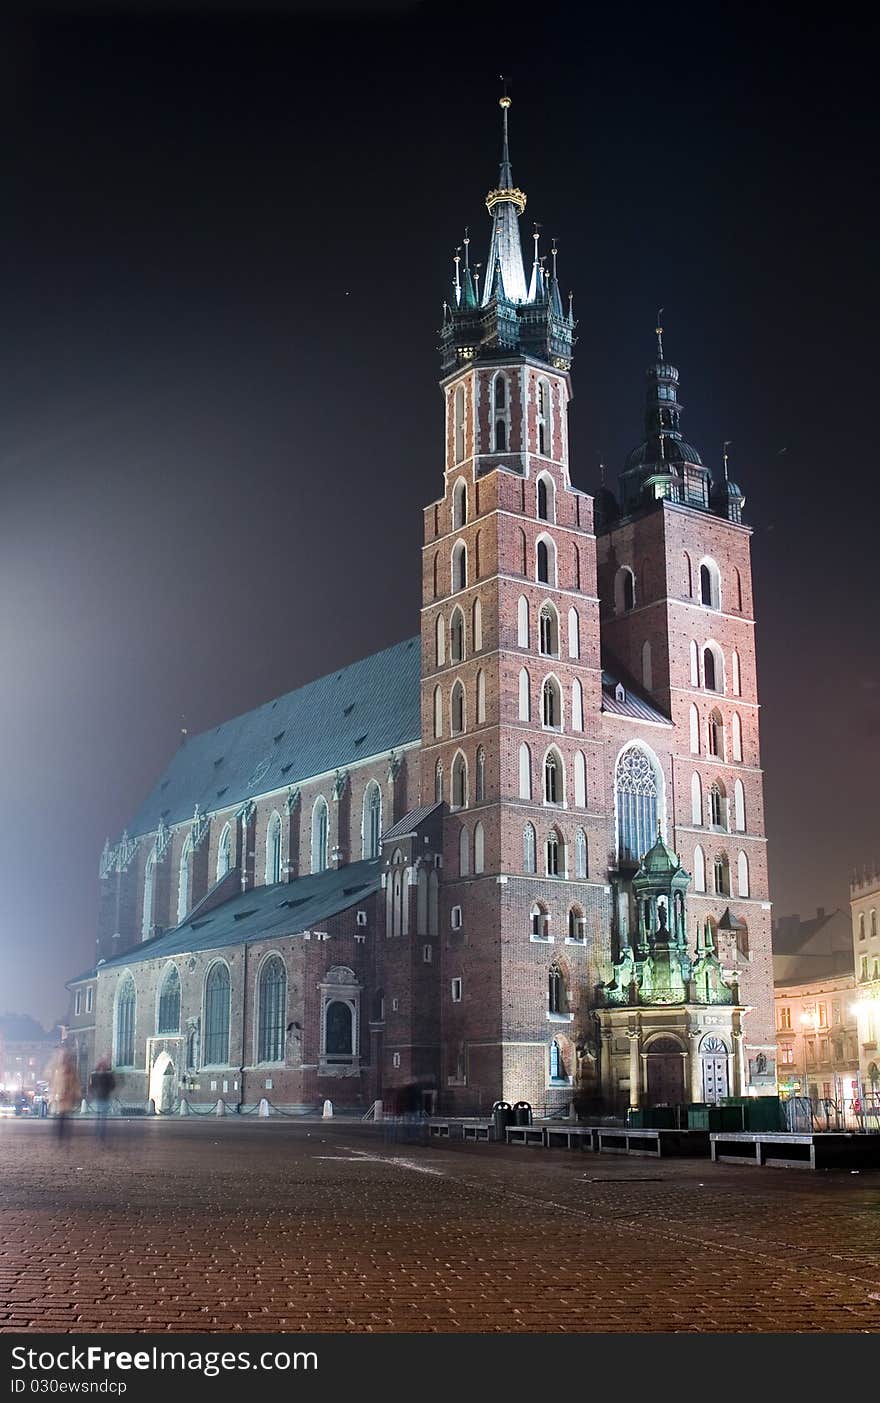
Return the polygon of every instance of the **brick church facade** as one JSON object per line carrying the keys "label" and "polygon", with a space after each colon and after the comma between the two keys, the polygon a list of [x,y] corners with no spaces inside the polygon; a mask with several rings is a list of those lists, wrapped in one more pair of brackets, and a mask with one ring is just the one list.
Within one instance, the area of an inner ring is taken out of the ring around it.
{"label": "brick church facade", "polygon": [[743,495],[723,467],[713,475],[681,433],[678,372],[665,357],[659,328],[655,362],[647,369],[644,438],[625,463],[617,496],[604,489],[596,500],[571,484],[567,419],[575,322],[559,293],[555,251],[525,272],[518,225],[527,198],[512,182],[504,98],[501,176],[486,200],[493,228],[482,288],[462,247],[440,337],[445,432],[443,494],[424,511],[421,635],[186,741],[122,838],[102,855],[97,967],[69,984],[94,1013],[81,1054],[111,1056],[124,1100],[254,1103],[262,1097],[288,1109],[310,1109],[325,1098],[354,1109],[417,1085],[426,1103],[454,1114],[483,1113],[499,1098],[596,1111],[775,1090],[771,923],[763,817],[749,527],[742,522]]}

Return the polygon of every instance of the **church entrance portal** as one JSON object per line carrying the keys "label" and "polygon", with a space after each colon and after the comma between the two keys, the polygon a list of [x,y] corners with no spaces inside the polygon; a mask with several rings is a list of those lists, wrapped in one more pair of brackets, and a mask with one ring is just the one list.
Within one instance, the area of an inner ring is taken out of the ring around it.
{"label": "church entrance portal", "polygon": [[664,1037],[656,1039],[647,1046],[645,1057],[648,1106],[681,1104],[685,1101],[685,1055],[679,1044],[672,1038]]}
{"label": "church entrance portal", "polygon": [[720,1104],[721,1099],[729,1095],[728,1070],[728,1049],[719,1037],[710,1035],[703,1039],[700,1049],[702,1073],[703,1099],[707,1104]]}
{"label": "church entrance portal", "polygon": [[167,1053],[163,1052],[157,1057],[152,1069],[150,1077],[149,1098],[153,1101],[157,1113],[164,1114],[171,1112],[175,1096],[176,1082],[174,1063]]}

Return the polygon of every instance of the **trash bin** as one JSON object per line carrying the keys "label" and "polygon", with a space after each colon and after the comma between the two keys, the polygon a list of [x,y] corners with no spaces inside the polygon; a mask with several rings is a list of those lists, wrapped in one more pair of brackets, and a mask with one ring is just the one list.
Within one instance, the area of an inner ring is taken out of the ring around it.
{"label": "trash bin", "polygon": [[493,1104],[492,1112],[494,1127],[494,1138],[496,1142],[504,1143],[506,1139],[506,1127],[514,1123],[514,1112],[510,1104],[504,1101],[499,1101]]}
{"label": "trash bin", "polygon": [[513,1123],[518,1126],[527,1126],[532,1124],[532,1109],[530,1103],[521,1100],[516,1103],[513,1108]]}

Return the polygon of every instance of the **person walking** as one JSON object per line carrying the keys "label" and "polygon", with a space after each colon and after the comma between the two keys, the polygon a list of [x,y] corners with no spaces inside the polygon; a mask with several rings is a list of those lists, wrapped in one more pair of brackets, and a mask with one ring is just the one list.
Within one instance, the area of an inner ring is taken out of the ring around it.
{"label": "person walking", "polygon": [[105,1057],[99,1060],[89,1082],[89,1098],[94,1102],[96,1110],[96,1130],[98,1141],[106,1142],[107,1126],[107,1119],[110,1107],[110,1101],[115,1085],[115,1079],[111,1070],[109,1059]]}
{"label": "person walking", "polygon": [[79,1100],[81,1091],[73,1050],[62,1044],[54,1066],[52,1080],[52,1097],[55,1109],[57,1139],[60,1143],[67,1139],[69,1128],[67,1117],[76,1107]]}

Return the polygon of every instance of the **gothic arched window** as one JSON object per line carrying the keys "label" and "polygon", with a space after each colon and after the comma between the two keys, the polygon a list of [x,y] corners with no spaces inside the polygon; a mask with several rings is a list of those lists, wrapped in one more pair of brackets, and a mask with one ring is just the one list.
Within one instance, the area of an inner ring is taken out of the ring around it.
{"label": "gothic arched window", "polygon": [[129,1067],[134,1065],[135,1055],[135,1035],[136,993],[134,981],[130,973],[126,973],[118,986],[116,1006],[115,1029],[115,1065],[119,1067]]}
{"label": "gothic arched window", "polygon": [[274,811],[269,820],[267,827],[265,873],[265,880],[267,885],[279,883],[281,878],[282,826],[280,816]]}
{"label": "gothic arched window", "polygon": [[452,615],[450,626],[450,661],[455,664],[463,662],[464,656],[464,619],[461,609],[456,608]]}
{"label": "gothic arched window", "polygon": [[438,760],[435,767],[435,802],[441,802],[443,799],[443,768],[442,761]]}
{"label": "gothic arched window", "polygon": [[575,879],[588,879],[589,872],[588,865],[588,847],[586,834],[583,829],[578,828],[575,835]]}
{"label": "gothic arched window", "polygon": [[223,961],[217,961],[212,965],[207,977],[205,987],[205,1014],[204,1063],[209,1066],[227,1065],[229,1060],[230,986],[229,969]]}
{"label": "gothic arched window", "polygon": [[542,690],[542,719],[544,728],[561,729],[562,723],[562,714],[561,691],[558,681],[553,677],[548,677],[544,682]]}
{"label": "gothic arched window", "polygon": [[540,537],[536,545],[536,578],[538,582],[555,585],[556,581],[556,554],[554,542],[548,537]]}
{"label": "gothic arched window", "polygon": [[559,657],[559,619],[555,608],[549,601],[541,607],[539,619],[540,629],[540,652],[546,656]]}
{"label": "gothic arched window", "polygon": [[714,888],[717,895],[730,895],[730,874],[729,861],[726,854],[722,853],[715,856],[713,867],[714,877]]}
{"label": "gothic arched window", "polygon": [[551,805],[560,805],[564,803],[564,769],[561,755],[554,748],[547,752],[544,763],[544,803]]}
{"label": "gothic arched window", "polygon": [[453,735],[460,734],[465,730],[465,697],[464,688],[461,682],[457,681],[453,687],[451,697],[451,731]]}
{"label": "gothic arched window", "polygon": [[523,830],[523,872],[532,874],[536,872],[536,839],[535,830],[531,823],[527,823]]}
{"label": "gothic arched window", "polygon": [[435,624],[435,662],[437,667],[443,666],[445,662],[446,651],[445,646],[445,623],[442,615],[438,615]]}
{"label": "gothic arched window", "polygon": [[328,839],[329,813],[326,801],[323,797],[319,796],[314,805],[312,813],[311,838],[311,869],[314,874],[323,871],[328,867]]}
{"label": "gothic arched window", "polygon": [[376,781],[371,781],[366,788],[363,801],[362,852],[363,859],[374,858],[379,855],[381,835],[381,819],[382,803],[380,787]]}
{"label": "gothic arched window", "polygon": [[574,906],[569,909],[568,924],[568,939],[574,942],[582,943],[585,938],[585,920],[583,912],[580,907]]}
{"label": "gothic arched window", "polygon": [[550,933],[550,919],[546,909],[541,902],[535,902],[530,910],[531,934],[535,939],[549,939]]}
{"label": "gothic arched window", "polygon": [[563,973],[559,966],[555,963],[550,966],[548,973],[548,1006],[550,1014],[563,1014],[568,1012],[567,1003],[567,992]]}
{"label": "gothic arched window", "polygon": [[474,836],[474,873],[477,874],[483,873],[485,869],[485,831],[482,823],[478,822],[475,827]]}
{"label": "gothic arched window", "polygon": [[464,479],[460,479],[456,482],[453,492],[453,529],[458,530],[465,526],[468,518],[467,487]]}
{"label": "gothic arched window", "polygon": [[719,781],[714,781],[709,788],[709,815],[711,827],[727,830],[727,804],[726,795],[723,787]]}
{"label": "gothic arched window", "polygon": [[537,480],[537,515],[539,519],[550,522],[555,522],[555,488],[552,477],[547,473],[541,473]]}
{"label": "gothic arched window", "polygon": [[530,800],[532,796],[531,753],[527,744],[521,743],[519,750],[519,795],[520,799]]}
{"label": "gothic arched window", "polygon": [[495,452],[504,453],[507,451],[507,427],[505,419],[499,418],[495,424]]}
{"label": "gothic arched window", "polygon": [[469,875],[470,871],[470,835],[467,827],[462,825],[459,832],[459,875],[463,877]]}
{"label": "gothic arched window", "polygon": [[711,756],[724,759],[724,731],[723,720],[718,710],[714,708],[708,719],[708,752]]}
{"label": "gothic arched window", "polygon": [[232,838],[230,825],[227,823],[222,831],[218,844],[216,876],[219,882],[229,871],[231,866],[231,846]]}
{"label": "gothic arched window", "polygon": [[451,775],[451,808],[456,809],[467,807],[468,799],[467,763],[463,754],[459,751],[454,758]]}
{"label": "gothic arched window", "polygon": [[482,607],[480,598],[478,596],[474,601],[472,613],[472,651],[479,652],[483,648],[482,631]]}
{"label": "gothic arched window", "polygon": [[558,1041],[554,1040],[550,1047],[549,1072],[551,1082],[567,1080],[564,1070],[560,1048]]}
{"label": "gothic arched window", "polygon": [[583,731],[583,691],[581,683],[579,679],[575,678],[572,683],[572,710],[571,721],[572,729],[578,731]]}
{"label": "gothic arched window", "polygon": [[615,775],[615,795],[618,838],[618,859],[624,862],[637,862],[656,842],[658,829],[660,786],[659,767],[653,755],[645,748],[633,745],[626,748],[618,758]]}
{"label": "gothic arched window", "polygon": [[153,911],[156,861],[154,852],[148,859],[145,867],[142,918],[142,939],[147,940],[152,935],[153,917]]}
{"label": "gothic arched window", "polygon": [[475,801],[479,803],[485,801],[485,772],[486,760],[484,748],[482,746],[477,750],[476,762],[475,785]]}
{"label": "gothic arched window", "polygon": [[170,964],[164,973],[160,987],[157,1021],[157,1034],[178,1034],[180,1030],[180,1014],[181,992],[179,975],[175,964]]}
{"label": "gothic arched window", "polygon": [[189,909],[190,901],[190,875],[192,851],[192,839],[187,835],[181,854],[179,868],[178,896],[177,909],[177,924],[182,923]]}
{"label": "gothic arched window", "polygon": [[551,877],[564,876],[564,857],[563,846],[559,835],[555,830],[551,830],[546,841],[546,876]]}
{"label": "gothic arched window", "polygon": [[517,646],[523,648],[529,648],[529,624],[528,601],[523,595],[519,597],[517,609]]}
{"label": "gothic arched window", "polygon": [[519,671],[518,684],[518,719],[527,723],[530,719],[530,680],[528,671],[524,668]]}
{"label": "gothic arched window", "polygon": [[707,690],[723,692],[723,659],[717,645],[707,644],[703,651],[703,685]]}
{"label": "gothic arched window", "polygon": [[451,560],[451,584],[452,592],[457,592],[467,588],[467,558],[466,547],[463,542],[458,542],[453,549]]}
{"label": "gothic arched window", "polygon": [[272,954],[264,962],[260,971],[258,993],[258,1035],[257,1062],[264,1062],[280,1063],[284,1061],[284,1049],[286,1022],[287,982],[286,969],[280,956]]}
{"label": "gothic arched window", "polygon": [[615,612],[619,614],[630,611],[634,608],[635,583],[633,571],[627,566],[622,566],[617,571],[614,582],[614,602]]}
{"label": "gothic arched window", "polygon": [[715,561],[707,558],[700,564],[700,599],[703,606],[718,610],[721,606],[720,581],[720,571]]}
{"label": "gothic arched window", "polygon": [[455,389],[453,410],[454,424],[454,457],[456,462],[461,462],[465,456],[465,393],[463,384]]}

